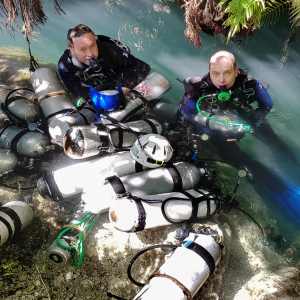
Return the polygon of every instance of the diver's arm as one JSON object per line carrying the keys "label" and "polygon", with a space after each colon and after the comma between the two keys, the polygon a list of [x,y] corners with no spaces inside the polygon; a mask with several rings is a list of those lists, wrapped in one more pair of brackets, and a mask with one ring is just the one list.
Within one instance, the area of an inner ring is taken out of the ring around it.
{"label": "diver's arm", "polygon": [[255,117],[259,118],[260,119],[264,119],[269,112],[272,107],[273,107],[273,103],[269,94],[267,91],[257,79],[256,81],[255,92],[254,97],[258,104],[258,106],[254,113]]}
{"label": "diver's arm", "polygon": [[75,73],[68,69],[63,62],[60,62],[58,66],[58,70],[61,78],[64,83],[70,92],[74,97],[80,97],[85,96],[88,92],[89,94],[89,88],[87,87],[82,86],[82,83],[79,77],[75,75]]}

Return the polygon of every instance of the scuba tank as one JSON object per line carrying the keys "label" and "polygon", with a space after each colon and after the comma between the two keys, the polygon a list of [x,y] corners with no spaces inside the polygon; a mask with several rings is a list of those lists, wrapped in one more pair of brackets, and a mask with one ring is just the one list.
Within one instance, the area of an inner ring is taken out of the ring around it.
{"label": "scuba tank", "polygon": [[157,103],[152,107],[150,107],[148,112],[146,114],[147,116],[152,117],[156,119],[161,122],[165,122],[166,121],[169,123],[176,123],[177,121],[177,117],[178,105],[177,105],[172,104],[161,101]]}
{"label": "scuba tank", "polygon": [[138,198],[129,194],[117,199],[111,206],[109,212],[109,219],[116,229],[127,232],[132,232],[141,231],[148,228],[152,228],[169,225],[174,223],[189,222],[195,223],[203,222],[203,219],[206,218],[215,213],[220,206],[218,200],[218,196],[205,190],[199,189],[197,190],[192,190],[147,196],[143,196],[143,198]]}
{"label": "scuba tank", "polygon": [[33,213],[32,209],[29,204],[21,201],[13,201],[7,203],[0,207],[0,245],[2,245],[25,228],[33,219]]}
{"label": "scuba tank", "polygon": [[[197,235],[190,233],[182,247],[171,245],[168,247],[173,248],[177,247],[172,255],[160,268],[157,274],[153,274],[150,278],[147,284],[143,284],[136,282],[131,276],[130,280],[136,284],[143,287],[133,300],[145,300],[151,299],[162,300],[166,299],[179,300],[192,299],[207,279],[211,273],[213,273],[221,258],[221,246],[216,242],[212,236],[201,234]],[[137,254],[132,260],[129,266],[131,267],[134,261],[138,256]],[[127,272],[130,276],[130,269],[128,268]]]}
{"label": "scuba tank", "polygon": [[38,101],[40,105],[45,117],[48,124],[55,118],[61,117],[68,112],[74,111],[74,107],[65,90],[56,72],[49,68],[40,68],[33,73],[30,78],[33,88],[38,98]]}
{"label": "scuba tank", "polygon": [[155,72],[153,72],[146,77],[144,81],[143,81],[137,86],[134,89],[131,93],[136,96],[136,98],[128,101],[125,106],[125,108],[119,111],[113,111],[108,115],[121,122],[123,122],[133,115],[137,113],[141,113],[145,111],[145,107],[161,97],[171,89],[170,85],[166,78],[159,74]]}
{"label": "scuba tank", "polygon": [[93,213],[97,213],[108,210],[115,200],[116,194],[119,195],[129,192],[138,197],[142,197],[149,195],[179,191],[193,188],[195,186],[199,183],[201,174],[199,169],[190,163],[180,162],[173,165],[166,164],[166,166],[144,171],[137,174],[132,174],[121,177],[113,176],[107,177],[105,181],[101,182],[92,181],[83,191],[81,199],[85,204],[86,210],[87,210]]}
{"label": "scuba tank", "polygon": [[43,177],[40,178],[37,183],[37,188],[40,195],[46,200],[59,201],[74,195],[80,195],[84,187],[86,187],[91,181],[95,182],[97,187],[98,182],[102,182],[105,177],[115,175],[120,177],[126,175],[140,172],[147,169],[147,168],[137,162],[133,159],[128,151],[124,152],[118,152],[110,155],[106,155],[83,162],[72,164],[66,167],[50,172],[44,173]]}
{"label": "scuba tank", "polygon": [[49,138],[44,134],[40,132],[36,131],[32,131],[29,129],[13,126],[7,126],[9,127],[4,127],[0,129],[0,148],[10,150],[23,156],[33,157],[37,157],[43,154],[54,147],[50,142]]}
{"label": "scuba tank", "polygon": [[[13,91],[21,90],[23,88],[17,89],[12,89],[0,82],[0,100],[1,110],[12,122],[21,123],[33,123],[39,121],[42,117],[42,112],[39,106],[32,101],[28,100],[18,93]],[[29,90],[26,87],[25,90]]]}
{"label": "scuba tank", "polygon": [[96,155],[102,152],[103,153],[125,149],[132,146],[132,145],[136,140],[138,134],[147,133],[156,133],[160,134],[164,128],[158,121],[150,119],[146,119],[122,124],[117,122],[115,125],[107,125],[105,126],[100,124],[100,127],[94,126],[90,126],[72,127],[66,132],[63,145],[65,153],[70,157],[74,159],[81,159]]}
{"label": "scuba tank", "polygon": [[85,104],[85,106],[78,111],[80,112],[75,112],[62,116],[58,118],[53,118],[48,125],[49,133],[52,138],[52,142],[62,147],[63,145],[63,139],[67,130],[73,126],[77,126],[88,125],[96,120],[96,110],[93,104]]}
{"label": "scuba tank", "polygon": [[11,171],[12,170],[19,164],[19,160],[17,156],[14,152],[7,150],[4,149],[0,149],[0,176]]}

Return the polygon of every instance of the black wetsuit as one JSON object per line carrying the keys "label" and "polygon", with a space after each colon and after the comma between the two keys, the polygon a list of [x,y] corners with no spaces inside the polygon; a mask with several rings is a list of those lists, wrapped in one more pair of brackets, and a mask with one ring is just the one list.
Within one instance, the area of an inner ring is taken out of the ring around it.
{"label": "black wetsuit", "polygon": [[58,70],[63,81],[69,90],[75,97],[84,96],[89,92],[89,84],[95,88],[101,85],[113,86],[116,87],[120,86],[132,89],[147,77],[151,69],[148,64],[136,58],[128,51],[118,45],[117,41],[104,36],[97,36],[97,44],[99,52],[98,59],[102,69],[98,72],[94,72],[91,68],[88,72],[84,72],[90,67],[80,62],[79,62],[75,56],[71,54],[70,50],[66,49],[64,53],[61,57],[58,63]]}

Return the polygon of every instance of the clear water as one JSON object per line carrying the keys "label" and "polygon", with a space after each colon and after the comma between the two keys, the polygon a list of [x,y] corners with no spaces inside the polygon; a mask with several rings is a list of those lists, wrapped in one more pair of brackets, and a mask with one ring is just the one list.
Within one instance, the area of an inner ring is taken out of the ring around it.
{"label": "clear water", "polygon": [[[63,5],[66,15],[60,16],[54,13],[52,1],[45,1],[44,7],[49,20],[46,24],[40,28],[41,35],[31,38],[31,49],[33,55],[51,62],[57,62],[67,46],[66,35],[69,28],[79,23],[83,23],[91,27],[97,33],[117,38],[130,47],[133,54],[151,65],[153,70],[166,77],[172,86],[171,90],[165,97],[178,106],[184,91],[181,83],[175,78],[183,79],[190,76],[202,76],[208,71],[208,61],[212,54],[219,50],[225,49],[236,55],[238,66],[249,70],[251,75],[271,85],[268,90],[274,103],[274,109],[267,117],[276,133],[289,147],[300,162],[299,150],[300,146],[299,132],[300,122],[298,115],[300,110],[299,91],[300,67],[299,40],[289,46],[287,58],[282,63],[282,57],[284,44],[291,31],[287,16],[283,16],[280,22],[268,28],[263,28],[255,31],[254,36],[243,40],[239,49],[238,43],[230,42],[226,45],[226,38],[222,36],[211,37],[202,33],[203,48],[197,49],[185,39],[184,34],[185,25],[183,21],[184,10],[170,0],[165,2],[150,0],[131,1],[127,0],[88,1],[78,0],[64,0]],[[279,172],[292,183],[300,187],[300,179],[296,175],[299,169],[297,165],[290,165],[288,155],[283,159],[271,153],[267,146],[259,142],[253,136],[249,135],[239,143],[240,147],[254,159]],[[264,191],[265,195],[264,199],[270,210],[270,214],[278,220],[278,225],[283,231],[287,231],[290,227],[299,228],[300,225],[287,216],[268,191]],[[14,40],[4,30],[1,34],[1,44],[28,49],[22,33],[14,33]],[[291,233],[282,232],[283,235]]]}

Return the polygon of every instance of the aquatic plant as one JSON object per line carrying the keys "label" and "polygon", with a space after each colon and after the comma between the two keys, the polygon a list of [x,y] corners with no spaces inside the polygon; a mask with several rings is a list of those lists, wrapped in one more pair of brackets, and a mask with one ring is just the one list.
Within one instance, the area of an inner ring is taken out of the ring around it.
{"label": "aquatic plant", "polygon": [[[6,18],[6,22],[4,24],[0,19],[0,25],[12,31],[15,31],[14,25],[19,29],[22,29],[18,23],[17,17],[20,15],[22,19],[23,23],[23,33],[33,36],[31,35],[39,34],[34,30],[40,26],[38,25],[44,25],[48,18],[44,12],[43,7],[43,0],[0,0],[0,18]],[[59,15],[64,12],[62,9],[61,4],[63,0],[53,0],[54,4],[54,9]]]}

